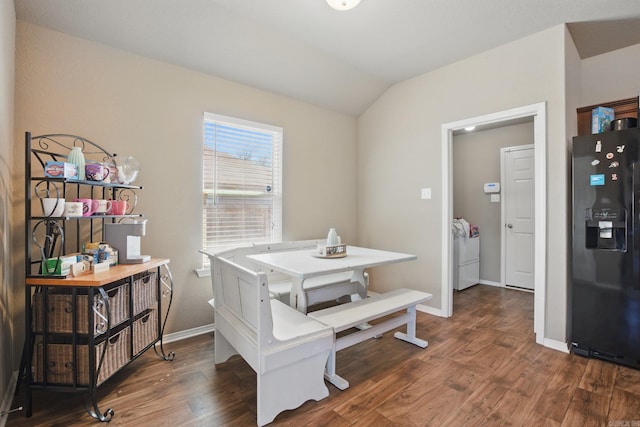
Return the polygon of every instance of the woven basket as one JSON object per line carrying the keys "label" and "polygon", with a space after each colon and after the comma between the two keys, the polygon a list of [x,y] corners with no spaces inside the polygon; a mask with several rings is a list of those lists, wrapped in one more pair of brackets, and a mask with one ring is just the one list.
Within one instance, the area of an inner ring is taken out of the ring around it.
{"label": "woven basket", "polygon": [[154,271],[150,271],[136,277],[133,283],[133,302],[134,316],[142,312],[148,308],[156,304],[158,300],[157,283],[156,277],[157,273]]}
{"label": "woven basket", "polygon": [[[95,385],[100,385],[130,360],[129,349],[130,328],[126,328],[107,340],[97,345],[95,351],[95,364],[96,370],[105,344],[107,347],[104,360]],[[48,344],[47,361],[47,384],[74,385],[73,344]],[[77,345],[77,386],[89,386],[89,353],[87,345]],[[35,383],[44,383],[43,356],[43,343],[35,345],[33,371],[33,379]]]}
{"label": "woven basket", "polygon": [[[48,295],[48,310],[47,314],[48,332],[53,333],[72,333],[73,314],[72,295],[54,293],[50,291]],[[107,291],[111,315],[111,327],[115,326],[128,318],[129,307],[128,303],[129,289],[126,283]],[[76,332],[82,334],[88,334],[87,304],[88,295],[76,295],[76,304],[77,316]],[[42,308],[42,304],[45,297],[44,293],[36,293],[34,297],[33,310],[34,328],[35,332],[43,332],[44,316]],[[101,316],[107,317],[105,307],[100,296],[96,295],[93,300],[97,303],[99,315],[94,313],[94,337],[106,331],[106,322]]]}
{"label": "woven basket", "polygon": [[157,339],[158,335],[158,309],[153,309],[133,323],[133,353],[136,355]]}

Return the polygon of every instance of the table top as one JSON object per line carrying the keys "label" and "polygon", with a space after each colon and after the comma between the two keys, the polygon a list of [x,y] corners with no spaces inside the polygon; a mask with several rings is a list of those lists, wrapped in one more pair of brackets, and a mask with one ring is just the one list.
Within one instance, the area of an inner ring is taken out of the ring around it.
{"label": "table top", "polygon": [[70,276],[65,278],[53,278],[45,276],[37,277],[28,277],[25,281],[26,285],[35,286],[52,286],[75,287],[99,287],[113,282],[169,263],[169,259],[154,258],[145,263],[135,264],[118,264],[101,273],[90,273],[75,277]]}
{"label": "table top", "polygon": [[418,258],[414,255],[394,252],[351,246],[347,246],[347,256],[340,258],[320,258],[314,256],[318,249],[309,249],[274,252],[251,255],[247,255],[248,258],[264,266],[269,267],[281,272],[304,279],[317,276],[373,267],[397,262],[410,261]]}

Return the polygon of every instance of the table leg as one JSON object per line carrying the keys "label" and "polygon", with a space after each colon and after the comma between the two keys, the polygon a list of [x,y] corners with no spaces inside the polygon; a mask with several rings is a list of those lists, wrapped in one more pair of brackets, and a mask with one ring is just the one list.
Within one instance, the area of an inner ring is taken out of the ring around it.
{"label": "table leg", "polygon": [[[359,295],[359,299],[363,299],[367,297],[368,282],[368,274],[362,269],[353,270],[352,275],[351,282],[358,282],[358,291],[357,295]],[[358,298],[352,295],[352,301],[358,300]]]}
{"label": "table leg", "polygon": [[307,310],[307,300],[305,292],[303,290],[304,280],[297,277],[294,277],[292,281],[292,285],[290,293],[290,306],[294,308],[304,314],[306,314]]}
{"label": "table leg", "polygon": [[[351,295],[351,302],[356,301],[363,299],[367,297],[368,287],[368,273],[364,272],[364,270],[354,270],[352,274],[352,282],[358,282],[358,293]],[[361,330],[367,329],[371,327],[371,325],[367,323],[364,323],[356,326]],[[374,337],[379,339],[381,335]]]}

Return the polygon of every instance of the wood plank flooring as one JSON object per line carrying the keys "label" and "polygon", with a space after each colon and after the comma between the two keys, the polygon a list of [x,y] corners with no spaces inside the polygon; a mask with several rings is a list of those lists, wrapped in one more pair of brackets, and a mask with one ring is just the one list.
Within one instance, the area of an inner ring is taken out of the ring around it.
{"label": "wood plank flooring", "polygon": [[[533,294],[512,290],[478,285],[454,295],[454,317],[446,319],[418,312],[418,336],[429,341],[429,347],[422,349],[393,338],[391,332],[337,353],[337,369],[350,383],[349,389],[342,392],[329,384],[330,396],[318,402],[309,401],[296,410],[284,412],[275,419],[274,426],[634,426],[640,426],[640,371],[597,360],[589,359],[548,349],[536,344],[533,333]],[[213,335],[204,335],[164,346],[177,354],[174,362],[164,362],[149,352],[109,380],[98,390],[101,411],[111,407],[116,412],[109,426],[255,426],[256,415],[255,374],[241,358],[236,357],[217,367],[213,364]],[[100,424],[85,413],[82,394],[34,392],[34,416],[27,420],[21,412],[9,415],[7,426],[95,426]],[[18,395],[11,408],[19,406],[24,397]]]}

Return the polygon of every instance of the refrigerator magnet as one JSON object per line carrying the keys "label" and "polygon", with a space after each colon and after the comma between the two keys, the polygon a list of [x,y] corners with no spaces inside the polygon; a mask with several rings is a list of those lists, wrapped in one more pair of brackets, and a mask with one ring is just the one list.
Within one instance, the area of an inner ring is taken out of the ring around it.
{"label": "refrigerator magnet", "polygon": [[612,159],[614,156],[615,155],[611,152],[610,152],[606,154],[606,158],[608,159]]}
{"label": "refrigerator magnet", "polygon": [[597,153],[601,152],[601,150],[602,146],[601,141],[597,141],[596,144],[595,148],[595,152]]}
{"label": "refrigerator magnet", "polygon": [[619,166],[619,162],[615,161],[614,161],[610,163],[609,168],[617,168]]}
{"label": "refrigerator magnet", "polygon": [[605,184],[605,175],[603,174],[597,174],[593,175],[590,175],[590,185],[593,186],[601,186]]}
{"label": "refrigerator magnet", "polygon": [[619,145],[621,146],[617,146],[617,152],[620,153],[624,152],[625,146],[626,145]]}
{"label": "refrigerator magnet", "polygon": [[597,166],[600,162],[600,160],[596,159],[592,161],[591,164],[593,166]]}
{"label": "refrigerator magnet", "polygon": [[615,173],[611,175],[611,180],[613,181],[617,181],[618,179],[618,177],[616,173]]}

